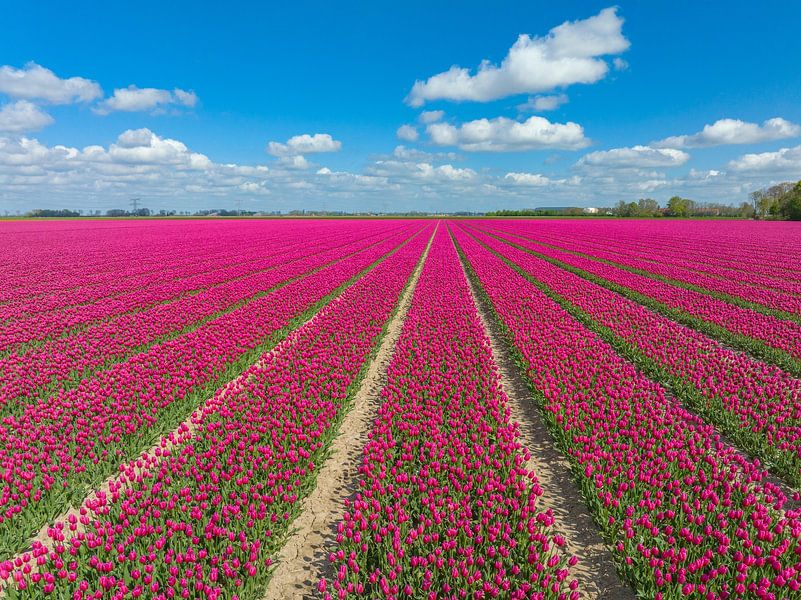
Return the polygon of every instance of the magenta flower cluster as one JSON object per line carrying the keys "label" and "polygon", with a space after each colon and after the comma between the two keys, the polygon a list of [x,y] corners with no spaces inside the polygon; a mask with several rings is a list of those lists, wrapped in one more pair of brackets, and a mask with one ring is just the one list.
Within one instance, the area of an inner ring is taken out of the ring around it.
{"label": "magenta flower cluster", "polygon": [[[46,542],[35,541],[32,550],[0,565],[0,576],[7,582],[6,597],[11,598],[192,598],[256,598],[266,580],[274,551],[286,535],[299,502],[313,486],[314,476],[367,360],[431,234],[432,226],[414,225],[414,235],[306,323],[220,391],[192,416],[190,423],[163,439],[155,450],[121,465],[107,492],[96,493],[77,513],[49,528]],[[390,245],[323,270],[296,283],[291,296],[282,298],[288,310],[298,311],[298,303],[319,297],[396,245]],[[278,306],[265,306],[248,315],[263,327],[271,324]]]}
{"label": "magenta flower cluster", "polygon": [[778,368],[753,359],[743,353],[730,350],[701,333],[678,324],[606,289],[535,256],[503,243],[490,236],[479,234],[477,240],[510,260],[561,297],[582,310],[597,323],[608,328],[644,357],[651,360],[679,383],[688,395],[698,395],[696,402],[706,418],[742,440],[765,461],[780,464],[782,472],[797,485],[801,484],[801,381]]}
{"label": "magenta flower cluster", "polygon": [[311,309],[324,297],[395,248],[409,233],[405,226],[406,233],[387,236],[377,244],[366,245],[363,250],[311,272],[307,269],[320,265],[320,256],[287,264],[271,272],[276,281],[296,277],[291,283],[209,321],[191,333],[159,343],[123,362],[41,400],[20,405],[15,412],[5,415],[0,426],[0,463],[4,471],[0,487],[0,534],[6,554],[19,548],[50,519],[61,513],[72,502],[80,501],[87,485],[91,489],[116,470],[118,465],[155,443],[161,430],[165,433],[180,423],[210,395],[231,370],[246,368],[295,317]]}
{"label": "magenta flower cluster", "polygon": [[378,414],[364,453],[359,491],[338,526],[337,545],[330,556],[335,574],[331,580],[321,580],[319,588],[326,598],[578,598],[577,582],[568,576],[568,564],[576,559],[565,557],[562,538],[549,531],[554,516],[537,509],[536,500],[542,492],[533,473],[526,469],[527,451],[518,443],[516,425],[510,423],[506,397],[499,385],[499,376],[460,261],[444,224],[438,231],[423,270],[389,369]]}
{"label": "magenta flower cluster", "polygon": [[538,392],[553,433],[573,464],[585,497],[612,546],[624,576],[641,595],[662,600],[686,597],[712,599],[745,598],[776,599],[801,594],[801,521],[797,512],[788,508],[786,495],[770,481],[757,461],[750,461],[722,441],[715,429],[668,397],[662,387],[643,376],[600,338],[571,317],[563,308],[458,227],[455,235],[525,362],[529,379]]}

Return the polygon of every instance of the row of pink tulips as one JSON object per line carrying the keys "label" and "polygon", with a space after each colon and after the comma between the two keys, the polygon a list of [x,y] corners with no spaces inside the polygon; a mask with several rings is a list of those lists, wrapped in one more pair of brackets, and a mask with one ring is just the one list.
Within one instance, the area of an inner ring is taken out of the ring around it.
{"label": "row of pink tulips", "polygon": [[293,322],[302,319],[332,292],[395,248],[399,240],[387,241],[333,264],[208,322],[191,333],[160,344],[77,385],[37,403],[25,405],[21,413],[4,418],[0,430],[0,462],[6,470],[0,488],[0,537],[5,554],[16,551],[49,519],[61,513],[70,501],[81,501],[87,485],[93,486],[112,472],[118,464],[149,446],[158,435],[175,427],[225,381],[239,374],[260,354],[271,347]]}
{"label": "row of pink tulips", "polygon": [[640,365],[678,391],[682,399],[765,463],[777,465],[778,471],[796,486],[801,486],[801,381],[773,366],[757,361],[742,353],[730,350],[699,332],[678,324],[604,288],[532,255],[485,235],[477,235],[478,240],[511,261],[592,320],[595,325],[609,330],[611,337],[623,343],[628,354]]}
{"label": "row of pink tulips", "polygon": [[737,302],[744,300],[758,310],[764,307],[796,315],[801,314],[801,283],[786,285],[789,290],[779,290],[761,285],[745,274],[733,277],[724,270],[719,271],[708,265],[703,272],[699,270],[693,262],[689,267],[677,264],[659,253],[646,251],[646,257],[630,256],[631,252],[628,248],[609,248],[604,244],[591,245],[572,240],[553,239],[543,238],[535,233],[526,232],[525,238],[555,245],[559,249],[582,254],[596,260],[608,261],[617,266],[632,270],[637,273],[648,276],[654,275],[667,279],[670,283],[695,289],[700,292],[718,296],[725,300],[733,299]]}
{"label": "row of pink tulips", "polygon": [[[695,239],[692,246],[680,243],[666,244],[655,243],[650,238],[640,234],[611,239],[599,231],[596,235],[577,234],[569,227],[549,233],[521,224],[516,231],[531,238],[592,256],[608,253],[608,260],[619,263],[623,259],[635,261],[630,265],[648,270],[655,264],[664,264],[715,278],[797,295],[801,293],[801,272],[795,277],[787,278],[787,270],[778,268],[774,262],[766,266],[762,260],[755,260],[744,247],[739,248],[740,256],[738,261],[716,258],[716,252],[719,247],[719,240],[700,241]],[[681,236],[681,226],[675,226],[677,230],[673,238]],[[499,225],[499,232],[507,228],[503,225]],[[787,260],[786,255],[779,263],[784,264]],[[515,231],[514,226],[508,231]]]}
{"label": "row of pink tulips", "polygon": [[675,309],[737,335],[757,341],[766,346],[780,351],[796,362],[801,360],[801,323],[781,319],[728,303],[717,298],[637,274],[603,263],[518,238],[503,237],[526,249],[556,260],[603,280],[651,299],[671,309]]}
{"label": "row of pink tulips", "polygon": [[[265,232],[265,245],[251,244],[243,248],[232,245],[231,240],[223,239],[218,240],[207,248],[201,246],[173,249],[172,255],[160,256],[161,268],[150,264],[120,267],[92,270],[92,265],[86,265],[87,273],[79,286],[62,289],[56,282],[48,292],[14,299],[0,304],[0,322],[5,323],[30,315],[71,308],[132,293],[176,281],[190,279],[196,281],[194,289],[200,289],[212,282],[233,278],[245,267],[252,266],[255,271],[280,253],[295,253],[303,244],[283,239],[279,232]],[[76,282],[68,279],[61,284],[69,286]],[[105,247],[108,254],[113,256],[113,247]],[[324,241],[322,237],[315,240]]]}
{"label": "row of pink tulips", "polygon": [[431,234],[429,227],[351,286],[310,321],[216,395],[191,418],[196,431],[184,429],[161,442],[161,450],[124,465],[108,494],[99,494],[74,518],[49,529],[49,545],[35,543],[32,552],[0,565],[0,577],[10,584],[5,595],[10,599],[47,597],[80,600],[91,598],[204,598],[257,599],[269,575],[272,556],[285,538],[301,499],[309,492],[326,451],[381,333]]}
{"label": "row of pink tulips", "polygon": [[579,476],[583,494],[614,551],[623,574],[640,596],[664,600],[688,597],[709,599],[750,598],[770,599],[789,598],[801,591],[801,521],[797,513],[787,509],[784,493],[768,481],[764,470],[721,441],[716,431],[666,395],[664,389],[643,376],[594,333],[585,328],[535,286],[458,228],[455,235],[518,351],[543,408],[549,427]]}
{"label": "row of pink tulips", "polygon": [[[720,222],[710,221],[657,221],[603,220],[597,221],[550,220],[546,221],[517,222],[511,227],[523,229],[529,233],[547,237],[559,246],[561,239],[568,248],[575,242],[591,243],[597,246],[628,250],[636,249],[648,258],[650,250],[678,259],[685,258],[702,269],[707,266],[725,269],[731,277],[759,275],[799,282],[801,278],[801,253],[792,240],[799,235],[799,224],[790,222],[774,223],[739,221]],[[506,227],[505,223],[501,221],[493,223],[498,227]]]}
{"label": "row of pink tulips", "polygon": [[[797,295],[801,294],[801,275],[796,279],[789,279],[778,275],[775,270],[775,265],[771,267],[771,274],[761,272],[763,265],[755,265],[746,256],[746,262],[734,263],[704,259],[704,255],[710,254],[706,248],[711,248],[713,257],[716,243],[701,244],[701,255],[694,254],[688,257],[683,248],[664,248],[649,244],[643,239],[639,244],[637,240],[627,241],[589,238],[584,239],[569,235],[561,235],[557,237],[552,236],[541,239],[558,246],[594,256],[601,256],[600,252],[606,253],[605,258],[614,262],[621,262],[625,258],[628,265],[650,271],[654,266],[663,265],[677,267],[676,271],[670,274],[663,273],[666,277],[681,278],[681,269],[690,272],[760,288]],[[526,235],[536,238],[535,231],[528,231]],[[757,267],[752,270],[746,267]],[[696,281],[697,285],[704,285]]]}
{"label": "row of pink tulips", "polygon": [[[304,250],[271,259],[271,266],[253,273],[246,267],[236,278],[214,283],[196,293],[179,297],[175,302],[159,303],[147,310],[119,315],[71,335],[42,344],[22,354],[13,353],[0,359],[0,414],[19,411],[18,407],[54,391],[64,384],[76,384],[96,370],[121,361],[135,353],[144,351],[154,344],[198,328],[205,322],[233,309],[251,299],[265,294],[274,287],[322,266],[362,250],[371,244],[367,239],[346,242],[307,243]],[[402,239],[396,234],[385,239]]]}
{"label": "row of pink tulips", "polygon": [[186,222],[174,221],[127,222],[117,221],[84,221],[73,225],[55,222],[33,222],[5,223],[2,234],[7,261],[0,265],[0,305],[32,301],[51,296],[65,296],[66,304],[77,304],[102,297],[92,288],[108,284],[110,279],[118,280],[123,290],[127,280],[145,275],[156,281],[176,266],[189,269],[193,263],[228,257],[232,261],[272,253],[272,245],[284,245],[298,239],[317,239],[332,235],[356,235],[367,226],[379,228],[386,225],[355,222],[338,225],[320,222],[223,221],[193,222],[188,228]]}
{"label": "row of pink tulips", "polygon": [[[215,275],[193,278],[175,279],[144,289],[135,287],[127,293],[120,295],[112,295],[98,301],[39,314],[32,314],[12,321],[3,325],[0,329],[0,351],[6,351],[35,340],[43,340],[68,333],[71,329],[107,320],[114,315],[139,310],[174,299],[182,295],[207,286],[215,280]],[[246,265],[240,270],[246,272],[269,268],[288,260],[280,248],[276,255],[256,265]],[[373,233],[370,237],[375,241],[384,236]]]}
{"label": "row of pink tulips", "polygon": [[542,493],[534,476],[523,466],[529,455],[517,440],[516,426],[510,423],[506,397],[501,388],[487,337],[479,320],[462,267],[445,227],[440,227],[426,262],[392,360],[377,417],[364,452],[359,492],[338,525],[338,544],[331,554],[335,575],[331,581],[321,580],[319,588],[326,598],[577,598],[576,581],[568,578],[567,559],[559,547],[564,541],[548,532],[553,516],[537,509],[536,498]]}
{"label": "row of pink tulips", "polygon": [[[90,221],[75,224],[70,229],[53,222],[26,223],[26,232],[20,226],[4,228],[4,240],[12,261],[1,266],[0,301],[3,305],[28,301],[35,302],[43,298],[60,294],[70,299],[74,293],[78,304],[84,292],[89,301],[98,284],[106,284],[113,273],[122,285],[131,278],[147,275],[157,278],[174,264],[191,264],[192,259],[203,261],[231,254],[231,249],[253,240],[254,230],[237,235],[228,227],[194,227],[187,229],[168,222],[149,222]],[[280,228],[267,228],[261,232],[268,238],[280,235]]]}

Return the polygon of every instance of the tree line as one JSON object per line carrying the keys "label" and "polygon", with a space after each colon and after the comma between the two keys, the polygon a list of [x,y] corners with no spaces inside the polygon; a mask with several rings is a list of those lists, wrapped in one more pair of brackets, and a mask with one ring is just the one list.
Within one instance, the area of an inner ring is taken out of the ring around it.
{"label": "tree line", "polygon": [[785,182],[752,192],[750,196],[753,206],[754,215],[758,218],[767,218],[793,220],[801,220],[801,181],[795,183]]}
{"label": "tree line", "polygon": [[612,211],[613,215],[619,217],[643,217],[647,218],[664,217],[686,218],[697,217],[714,217],[751,218],[753,214],[753,208],[749,202],[744,202],[737,206],[711,202],[703,203],[679,196],[672,196],[663,208],[657,200],[649,198],[642,198],[635,202],[619,201]]}

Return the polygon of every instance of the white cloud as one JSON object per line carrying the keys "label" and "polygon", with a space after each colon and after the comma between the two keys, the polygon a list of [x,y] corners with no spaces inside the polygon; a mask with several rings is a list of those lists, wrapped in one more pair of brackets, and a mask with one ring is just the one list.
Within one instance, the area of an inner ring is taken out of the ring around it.
{"label": "white cloud", "polygon": [[525,112],[542,112],[555,110],[562,105],[568,102],[570,98],[565,94],[559,94],[557,95],[548,95],[531,97],[524,103],[517,106],[518,110]]}
{"label": "white cloud", "polygon": [[272,155],[277,157],[303,154],[318,153],[335,152],[340,150],[342,145],[340,141],[334,140],[330,134],[315,133],[314,135],[305,134],[293,136],[285,143],[281,143],[273,141],[269,142],[267,148],[267,152]]}
{"label": "white cloud", "polygon": [[132,112],[147,111],[172,106],[194,107],[198,101],[195,92],[188,92],[177,88],[172,91],[154,88],[139,88],[132,85],[127,88],[115,89],[113,95],[99,104],[95,110],[97,114],[106,115],[113,111]]}
{"label": "white cloud", "polygon": [[552,182],[549,178],[540,174],[521,172],[508,172],[504,178],[513,182],[518,185],[533,186],[538,187],[547,185]]}
{"label": "white cloud", "polygon": [[521,34],[499,66],[484,59],[475,74],[471,74],[469,69],[454,65],[447,71],[435,75],[424,81],[416,81],[406,100],[411,106],[418,107],[429,101],[442,99],[461,101],[467,100],[484,102],[522,93],[538,93],[578,83],[595,83],[607,74],[609,67],[602,56],[618,54],[628,49],[630,43],[622,34],[623,19],[617,15],[615,7],[602,10],[599,14],[587,19],[564,23],[552,29],[543,38]]}
{"label": "white cloud", "polygon": [[478,179],[478,173],[471,168],[458,168],[449,163],[436,165],[428,161],[400,160],[378,160],[366,170],[372,175],[390,178],[394,181],[406,183],[424,181],[428,183],[459,182],[469,182]]}
{"label": "white cloud", "polygon": [[[416,148],[412,148],[402,145],[397,145],[389,157],[391,159],[398,159],[403,161],[420,162],[449,161],[459,160],[460,156],[456,153],[452,152],[442,152],[432,153],[420,150]],[[378,157],[379,161],[387,157]]]}
{"label": "white cloud", "polygon": [[110,145],[107,155],[112,162],[138,164],[148,164],[169,165],[189,169],[204,169],[210,167],[212,163],[205,155],[189,151],[185,144],[179,141],[160,137],[146,128],[134,130],[128,130],[119,136],[116,143]]}
{"label": "white cloud", "polygon": [[712,169],[708,170],[701,171],[691,168],[687,176],[688,180],[704,181],[708,181],[726,175],[721,171]]}
{"label": "white cloud", "polygon": [[647,146],[638,145],[631,147],[617,148],[605,151],[596,151],[583,156],[578,162],[578,166],[595,166],[607,168],[647,168],[680,166],[689,160],[690,156],[686,152],[671,148],[655,148]]}
{"label": "white cloud", "polygon": [[521,122],[502,117],[491,119],[479,119],[456,126],[446,123],[435,123],[428,126],[427,131],[434,144],[444,146],[456,146],[466,151],[519,151],[546,148],[577,149],[586,147],[589,143],[581,126],[572,122],[564,123],[553,123],[542,117],[534,116]]}
{"label": "white cloud", "polygon": [[616,57],[613,61],[613,65],[616,71],[623,71],[629,69],[629,64],[624,58]]}
{"label": "white cloud", "polygon": [[778,117],[764,121],[761,125],[736,119],[721,119],[710,125],[705,125],[702,131],[691,135],[672,136],[653,143],[653,147],[670,147],[674,148],[691,147],[708,147],[712,146],[757,143],[801,136],[801,126]]}
{"label": "white cloud", "polygon": [[368,175],[356,174],[348,172],[333,172],[329,168],[323,167],[316,172],[316,175],[321,176],[326,178],[328,182],[336,184],[349,184],[366,188],[382,188],[388,186],[388,179],[385,177]]}
{"label": "white cloud", "polygon": [[801,145],[790,148],[783,148],[775,152],[754,153],[746,154],[730,162],[728,167],[736,171],[760,173],[786,173],[794,179],[801,179]]}
{"label": "white cloud", "polygon": [[187,107],[192,108],[196,105],[198,98],[194,91],[186,91],[179,88],[175,88],[173,92],[177,103]]}
{"label": "white cloud", "polygon": [[398,128],[396,134],[398,139],[409,142],[415,142],[419,137],[419,133],[417,129],[412,125],[404,124]]}
{"label": "white cloud", "polygon": [[420,177],[428,179],[435,178],[446,179],[451,181],[466,180],[473,180],[476,176],[476,172],[468,168],[457,168],[450,164],[445,164],[434,168],[430,163],[419,163],[417,166]]}
{"label": "white cloud", "polygon": [[55,122],[52,117],[30,102],[23,100],[0,106],[0,132],[18,133],[38,130]]}
{"label": "white cloud", "polygon": [[307,169],[311,167],[311,165],[303,155],[292,155],[288,156],[283,156],[279,158],[279,164],[287,168],[296,169]]}
{"label": "white cloud", "polygon": [[14,98],[32,100],[36,99],[45,101],[55,104],[66,104],[76,102],[87,102],[102,96],[102,90],[98,83],[81,77],[74,77],[62,79],[55,75],[52,71],[33,62],[29,62],[21,70],[8,65],[0,67],[0,92]]}
{"label": "white cloud", "polygon": [[419,121],[424,124],[428,124],[433,123],[439,121],[443,118],[445,114],[443,110],[433,110],[431,111],[423,111],[419,116]]}

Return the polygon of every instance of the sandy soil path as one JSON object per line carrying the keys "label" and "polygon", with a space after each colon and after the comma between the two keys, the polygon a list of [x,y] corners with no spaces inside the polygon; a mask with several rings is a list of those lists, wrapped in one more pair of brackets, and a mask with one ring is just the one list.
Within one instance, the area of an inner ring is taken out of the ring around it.
{"label": "sandy soil path", "polygon": [[528,448],[532,458],[524,466],[535,474],[543,490],[543,494],[538,500],[538,507],[543,510],[551,509],[556,519],[554,530],[566,539],[565,553],[578,557],[578,564],[571,568],[571,575],[579,581],[580,598],[590,600],[634,600],[636,596],[629,586],[624,583],[617,573],[613,559],[575,483],[568,461],[555,446],[538,411],[536,403],[504,340],[502,331],[488,304],[484,302],[474,282],[468,277],[473,298],[490,341],[494,358],[501,374],[501,385],[508,397],[512,419],[518,423],[521,443]]}
{"label": "sandy soil path", "polygon": [[341,425],[339,434],[332,443],[330,456],[323,465],[317,477],[316,488],[303,502],[302,512],[293,523],[294,532],[282,547],[276,559],[277,565],[262,600],[285,600],[315,597],[317,583],[321,577],[329,575],[327,558],[335,543],[336,525],[345,509],[344,500],[354,496],[358,485],[358,468],[362,459],[362,453],[380,401],[380,392],[386,382],[386,374],[421,272],[436,232],[436,228],[399,302],[399,308],[390,322],[374,359]]}

